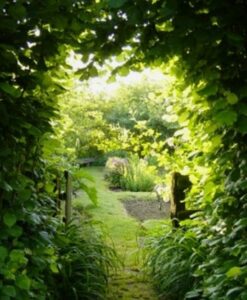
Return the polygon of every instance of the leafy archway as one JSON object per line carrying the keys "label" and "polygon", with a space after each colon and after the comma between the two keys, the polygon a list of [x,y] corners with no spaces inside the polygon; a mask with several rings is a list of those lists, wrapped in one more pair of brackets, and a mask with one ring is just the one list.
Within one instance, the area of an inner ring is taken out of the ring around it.
{"label": "leafy archway", "polygon": [[[41,152],[43,135],[51,130],[50,120],[56,113],[56,97],[64,88],[63,78],[67,76],[66,58],[71,48],[81,53],[86,64],[76,74],[84,78],[95,75],[103,62],[113,55],[122,62],[112,73],[127,74],[129,69],[138,70],[146,66],[160,66],[171,59],[177,62],[171,68],[181,80],[173,97],[181,100],[170,103],[180,118],[181,128],[187,128],[176,135],[184,137],[175,141],[178,149],[176,155],[183,158],[188,170],[198,187],[195,191],[194,198],[204,209],[205,214],[201,218],[207,226],[197,233],[206,251],[205,262],[199,269],[201,291],[206,299],[245,298],[246,257],[242,254],[246,251],[246,149],[246,27],[246,2],[241,0],[223,1],[118,0],[74,1],[5,1],[0,3],[1,29],[0,47],[1,69],[0,85],[1,141],[1,187],[0,196],[1,218],[1,257],[3,282],[6,297],[15,297],[15,287],[21,290],[21,298],[35,297],[34,291],[40,289],[40,295],[45,295],[44,274],[39,275],[43,266],[54,266],[55,260],[52,253],[47,253],[46,248],[53,236],[54,219],[47,217],[47,208],[51,203],[46,189],[45,168]],[[29,277],[34,278],[31,290]],[[40,261],[31,258],[39,255]],[[181,169],[182,165],[178,163],[176,168]]]}

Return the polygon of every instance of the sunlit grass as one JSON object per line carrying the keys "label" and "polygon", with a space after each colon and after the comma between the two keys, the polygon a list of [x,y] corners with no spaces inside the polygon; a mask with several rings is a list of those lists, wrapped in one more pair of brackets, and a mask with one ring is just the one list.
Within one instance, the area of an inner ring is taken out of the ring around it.
{"label": "sunlit grass", "polygon": [[[98,207],[94,207],[84,192],[78,198],[74,200],[74,207],[82,209],[82,206],[86,208],[93,218],[94,221],[101,221],[105,230],[108,234],[108,242],[114,244],[120,259],[123,265],[123,269],[118,275],[120,283],[114,281],[111,285],[112,290],[111,294],[120,292],[119,299],[133,299],[133,295],[139,299],[156,299],[149,284],[147,282],[141,270],[143,263],[143,254],[142,249],[143,243],[142,239],[146,233],[151,234],[152,228],[155,230],[159,230],[166,221],[162,220],[152,220],[141,223],[129,216],[127,214],[120,200],[121,199],[135,199],[135,198],[148,200],[154,196],[152,193],[140,192],[116,192],[109,190],[107,184],[104,180],[103,169],[102,167],[91,167],[85,169],[95,178],[95,185],[98,191]],[[117,299],[113,298],[109,297],[109,299]]]}

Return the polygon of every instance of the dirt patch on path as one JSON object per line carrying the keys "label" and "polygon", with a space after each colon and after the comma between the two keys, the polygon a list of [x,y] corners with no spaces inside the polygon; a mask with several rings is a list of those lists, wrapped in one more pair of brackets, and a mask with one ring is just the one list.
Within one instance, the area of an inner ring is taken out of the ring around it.
{"label": "dirt patch on path", "polygon": [[170,214],[170,204],[168,203],[162,202],[160,210],[160,202],[157,200],[151,200],[131,199],[132,200],[126,199],[120,199],[123,204],[125,209],[129,215],[139,220],[139,221],[143,221],[151,219],[160,219],[169,218]]}

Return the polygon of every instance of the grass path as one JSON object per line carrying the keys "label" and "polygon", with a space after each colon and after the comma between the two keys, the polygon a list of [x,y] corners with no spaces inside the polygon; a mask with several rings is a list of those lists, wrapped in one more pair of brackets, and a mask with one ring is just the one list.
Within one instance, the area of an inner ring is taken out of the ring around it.
{"label": "grass path", "polygon": [[138,194],[138,197],[146,198],[150,195],[147,193],[118,192],[109,191],[103,177],[103,169],[99,167],[90,167],[85,170],[94,177],[95,182],[98,192],[98,207],[93,207],[90,201],[85,194],[80,195],[77,199],[74,200],[74,205],[78,207],[81,205],[87,206],[94,219],[103,222],[111,240],[112,240],[119,256],[124,264],[122,268],[117,273],[113,273],[110,279],[109,293],[107,299],[108,300],[118,300],[116,299],[131,300],[137,299],[144,300],[157,300],[157,297],[152,289],[149,282],[147,282],[141,270],[142,264],[142,260],[139,242],[138,241],[138,234],[143,227],[141,223],[127,215],[121,202],[119,199],[123,198],[127,198]]}

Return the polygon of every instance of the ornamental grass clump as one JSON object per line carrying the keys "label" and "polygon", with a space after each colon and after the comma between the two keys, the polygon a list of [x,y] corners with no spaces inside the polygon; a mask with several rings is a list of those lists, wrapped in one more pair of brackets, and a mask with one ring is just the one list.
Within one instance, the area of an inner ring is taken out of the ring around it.
{"label": "ornamental grass clump", "polygon": [[156,176],[155,173],[155,169],[153,166],[149,166],[146,160],[137,158],[139,157],[132,156],[132,157],[127,159],[125,158],[112,157],[107,160],[105,171],[105,178],[109,183],[111,187],[120,188],[123,190],[138,192],[140,191],[145,192],[152,192],[155,185]]}
{"label": "ornamental grass clump", "polygon": [[109,273],[112,270],[117,267],[118,262],[116,254],[114,250],[106,244],[99,231],[94,228],[90,225],[90,221],[84,222],[80,221],[80,223],[71,223],[66,227],[62,235],[61,231],[57,236],[56,241],[59,253],[58,266],[59,266],[57,275],[55,277],[55,285],[53,289],[55,294],[53,298],[59,300],[75,299],[96,300],[105,299],[107,290]]}
{"label": "ornamental grass clump", "polygon": [[155,185],[155,178],[156,180],[155,172],[155,168],[151,166],[147,165],[149,164],[143,159],[140,159],[136,157],[131,157],[129,160],[129,164],[125,167],[123,175],[121,178],[121,186],[123,190],[125,190],[137,192],[141,191],[144,192],[152,192]]}
{"label": "ornamental grass clump", "polygon": [[200,243],[195,234],[191,230],[186,231],[182,229],[175,230],[177,231],[171,230],[164,235],[150,239],[147,248],[147,259],[146,264],[147,270],[161,299],[174,300],[182,300],[187,299],[186,294],[197,286],[197,279],[194,275],[195,270],[202,261],[203,257],[200,253],[199,249]]}

